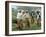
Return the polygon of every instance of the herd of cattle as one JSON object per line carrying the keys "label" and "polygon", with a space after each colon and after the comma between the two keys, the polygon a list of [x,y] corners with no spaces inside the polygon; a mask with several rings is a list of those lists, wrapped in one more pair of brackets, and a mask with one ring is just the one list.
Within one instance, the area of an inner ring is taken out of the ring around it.
{"label": "herd of cattle", "polygon": [[40,25],[41,23],[41,12],[39,10],[35,11],[32,10],[29,14],[29,11],[27,10],[18,10],[17,17],[16,16],[17,20],[16,27],[18,29],[22,29],[27,28],[25,27],[31,28],[33,24],[36,25],[34,24]]}

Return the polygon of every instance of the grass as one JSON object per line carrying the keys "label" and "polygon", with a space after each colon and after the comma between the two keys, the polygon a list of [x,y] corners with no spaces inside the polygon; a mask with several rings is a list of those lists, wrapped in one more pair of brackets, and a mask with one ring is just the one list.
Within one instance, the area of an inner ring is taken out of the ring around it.
{"label": "grass", "polygon": [[[25,29],[21,29],[24,30],[40,30],[41,29],[41,25],[32,24],[30,28],[26,27]],[[19,29],[16,28],[16,23],[12,23],[12,31],[19,31]],[[20,31],[21,31],[21,30],[20,30]]]}

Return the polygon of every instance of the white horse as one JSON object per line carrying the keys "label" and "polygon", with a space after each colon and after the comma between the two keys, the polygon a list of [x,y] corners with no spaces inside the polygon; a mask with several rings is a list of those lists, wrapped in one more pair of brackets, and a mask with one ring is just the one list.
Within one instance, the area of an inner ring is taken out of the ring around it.
{"label": "white horse", "polygon": [[[17,21],[20,26],[23,26],[24,29],[27,25],[27,23],[30,27],[31,22],[31,18],[29,14],[28,10],[19,10],[17,16]],[[29,21],[29,25],[28,23]]]}

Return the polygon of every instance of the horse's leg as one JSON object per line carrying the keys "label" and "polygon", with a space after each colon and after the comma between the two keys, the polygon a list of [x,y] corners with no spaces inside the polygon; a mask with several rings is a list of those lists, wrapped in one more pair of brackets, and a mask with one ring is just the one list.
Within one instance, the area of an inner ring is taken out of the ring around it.
{"label": "horse's leg", "polygon": [[20,27],[20,20],[17,20],[17,24],[16,28],[19,29]]}

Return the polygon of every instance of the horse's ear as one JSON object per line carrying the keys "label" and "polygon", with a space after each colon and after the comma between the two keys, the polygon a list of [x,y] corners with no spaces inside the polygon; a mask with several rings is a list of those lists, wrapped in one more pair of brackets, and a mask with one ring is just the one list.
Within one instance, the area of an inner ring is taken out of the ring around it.
{"label": "horse's ear", "polygon": [[20,11],[24,12],[26,10],[23,9]]}

